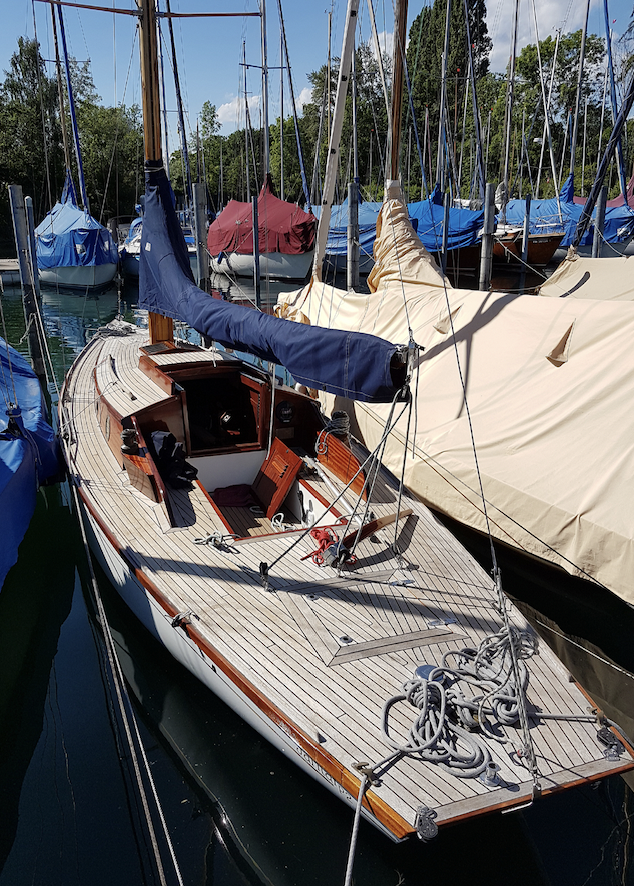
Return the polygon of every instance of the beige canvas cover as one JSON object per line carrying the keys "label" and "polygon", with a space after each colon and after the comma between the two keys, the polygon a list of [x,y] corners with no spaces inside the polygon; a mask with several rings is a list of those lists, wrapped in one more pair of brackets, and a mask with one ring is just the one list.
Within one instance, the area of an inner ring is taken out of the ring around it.
{"label": "beige canvas cover", "polygon": [[622,256],[606,258],[591,258],[577,256],[571,259],[566,258],[540,288],[539,295],[558,298],[566,297],[599,300],[634,300],[634,256]]}
{"label": "beige canvas cover", "polygon": [[[280,297],[279,313],[294,312],[315,324],[374,333],[396,343],[407,344],[410,338],[425,348],[411,384],[415,399],[405,471],[405,483],[431,506],[476,529],[486,530],[478,477],[480,472],[494,537],[599,582],[630,603],[634,603],[634,351],[634,307],[628,302],[537,297],[449,288],[427,254],[421,254],[417,271],[414,233],[397,200],[388,200],[381,211],[371,295],[347,292],[319,282]],[[379,442],[390,407],[347,402],[325,395],[326,410],[347,408],[360,436],[371,449]],[[404,415],[387,443],[384,460],[397,477],[401,474],[407,419]],[[406,270],[401,281],[398,265]]]}

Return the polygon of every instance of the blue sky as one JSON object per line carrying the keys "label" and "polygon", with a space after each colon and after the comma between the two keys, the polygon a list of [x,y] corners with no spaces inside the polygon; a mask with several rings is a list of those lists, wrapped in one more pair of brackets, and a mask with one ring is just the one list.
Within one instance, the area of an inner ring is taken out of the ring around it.
{"label": "blue sky", "polygon": [[[182,91],[191,129],[195,129],[196,118],[205,99],[216,105],[222,122],[222,132],[227,133],[244,123],[238,112],[243,86],[241,62],[243,39],[246,43],[247,62],[258,66],[260,59],[259,18],[228,19],[174,20],[175,37]],[[140,103],[138,48],[133,17],[67,7],[64,12],[69,52],[81,61],[90,58],[96,88],[105,103]],[[308,97],[308,73],[319,68],[327,59],[328,11],[332,11],[332,55],[339,55],[347,4],[345,0],[282,0],[296,98]],[[32,37],[36,29],[46,59],[54,57],[48,4],[29,0],[2,0],[2,27],[0,31],[0,70],[6,70],[20,34]],[[582,27],[585,5],[584,0],[535,0],[540,40],[561,27],[565,33]],[[496,72],[504,69],[509,55],[512,0],[487,0],[488,29],[494,43],[490,67]],[[279,116],[279,23],[276,0],[267,0],[268,38],[270,74],[270,120]],[[172,12],[215,11],[256,11],[258,0],[171,0]],[[621,35],[630,23],[633,0],[609,0],[609,15],[615,35]],[[382,41],[390,49],[393,18],[391,0],[374,0],[375,14]],[[519,47],[536,41],[531,0],[520,0]],[[248,91],[251,95],[253,121],[257,123],[259,111],[260,75],[256,68],[248,71]],[[591,0],[589,32],[604,35],[603,1]],[[176,145],[176,120],[173,90],[167,87],[171,147]],[[366,3],[362,0],[360,15],[360,31],[363,39],[370,39],[370,23]],[[134,9],[134,0],[94,0],[94,5]],[[424,5],[418,0],[409,0],[409,24]],[[284,82],[285,114],[289,115],[288,86]],[[172,82],[168,70],[165,83]]]}

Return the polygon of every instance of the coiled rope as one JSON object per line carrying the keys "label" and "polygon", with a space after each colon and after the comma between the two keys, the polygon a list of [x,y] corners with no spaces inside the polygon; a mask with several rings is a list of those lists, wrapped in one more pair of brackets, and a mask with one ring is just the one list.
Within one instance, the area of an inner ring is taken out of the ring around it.
{"label": "coiled rope", "polygon": [[[385,701],[382,717],[382,734],[387,745],[404,755],[416,754],[426,762],[432,763],[461,778],[474,778],[480,775],[491,761],[491,754],[487,746],[472,730],[479,729],[487,737],[503,743],[508,739],[494,731],[487,718],[493,717],[497,725],[509,726],[521,721],[521,704],[528,686],[529,674],[524,660],[533,656],[537,649],[537,639],[531,631],[505,628],[483,640],[477,650],[465,648],[457,652],[451,651],[445,654],[441,666],[432,669],[427,677],[415,677],[403,683],[402,692]],[[409,730],[408,741],[402,744],[390,735],[389,722],[391,709],[400,701],[407,701],[419,711]]]}

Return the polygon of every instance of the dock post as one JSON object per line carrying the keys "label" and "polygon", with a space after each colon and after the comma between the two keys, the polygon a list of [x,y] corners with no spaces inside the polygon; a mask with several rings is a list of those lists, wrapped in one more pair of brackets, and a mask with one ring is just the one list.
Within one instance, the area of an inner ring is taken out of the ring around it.
{"label": "dock post", "polygon": [[29,247],[31,274],[31,278],[37,299],[40,299],[40,290],[36,248],[33,202],[31,196],[25,198],[26,215],[29,240]]}
{"label": "dock post", "polygon": [[355,179],[348,184],[348,202],[349,216],[347,234],[347,289],[357,289],[359,285],[359,234],[358,211],[358,185]]}
{"label": "dock post", "polygon": [[525,208],[525,215],[523,231],[522,249],[522,253],[521,257],[522,263],[520,283],[520,291],[523,292],[525,287],[526,277],[526,273],[528,258],[528,253],[530,226],[531,195],[529,193],[526,197]]}
{"label": "dock post", "polygon": [[256,306],[260,309],[261,303],[260,269],[259,260],[259,255],[258,202],[257,194],[252,197],[252,218],[253,240],[254,274],[254,282]]}
{"label": "dock post", "polygon": [[209,264],[206,240],[207,229],[206,222],[206,185],[197,182],[192,184],[194,209],[194,221],[196,244],[196,250],[198,267],[197,280],[197,285],[206,292],[208,291],[209,273]]}
{"label": "dock post", "polygon": [[488,291],[491,283],[493,247],[493,234],[495,223],[495,215],[494,188],[491,183],[487,183],[485,191],[484,212],[484,223],[482,236],[481,257],[479,284],[480,291]]}
{"label": "dock post", "polygon": [[27,213],[21,185],[9,185],[8,187],[23,297],[23,307],[28,335],[29,352],[34,371],[41,383],[46,386],[46,376],[39,335],[40,330],[38,305],[34,280],[37,275],[37,265],[35,261],[35,255],[31,256],[31,246],[27,223]]}
{"label": "dock post", "polygon": [[603,234],[605,218],[605,213],[607,198],[607,186],[602,186],[597,200],[592,253],[593,258],[601,257],[603,244]]}

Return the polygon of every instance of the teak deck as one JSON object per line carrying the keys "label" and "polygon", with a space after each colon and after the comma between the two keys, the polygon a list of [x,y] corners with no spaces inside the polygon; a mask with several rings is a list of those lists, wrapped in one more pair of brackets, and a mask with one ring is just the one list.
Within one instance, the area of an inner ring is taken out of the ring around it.
{"label": "teak deck", "polygon": [[[200,482],[191,490],[168,491],[169,508],[135,488],[111,448],[120,431],[117,422],[172,396],[138,367],[143,334],[95,338],[69,372],[61,404],[68,463],[93,533],[94,547],[131,606],[184,663],[297,762],[350,803],[356,800],[360,779],[355,762],[377,762],[390,754],[379,733],[383,706],[420,664],[440,664],[444,652],[476,646],[502,626],[491,579],[422,504],[406,494],[401,506],[414,512],[398,524],[399,545],[409,568],[403,571],[392,552],[393,521],[360,542],[357,564],[349,571],[316,566],[308,555],[317,544],[286,522],[286,532],[274,534],[269,520],[242,508],[217,510]],[[368,791],[364,813],[396,840],[413,833],[419,806],[435,809],[438,825],[528,801],[532,788],[530,774],[514,752],[523,744],[520,729],[508,727],[508,744],[490,743],[494,760],[500,765],[501,785],[490,788],[478,779],[462,779],[413,757],[402,758]],[[628,751],[615,761],[607,760],[592,723],[541,720],[535,715],[530,720],[543,794],[632,767]],[[588,714],[589,701],[543,644],[538,655],[529,660],[528,710],[580,715]],[[395,513],[399,488],[390,474],[381,473],[370,504],[374,519]],[[193,366],[211,359],[209,351],[178,350],[149,356],[155,366]],[[326,498],[343,485],[333,476],[311,475],[303,488]],[[405,736],[417,711],[403,702],[395,707],[392,728]],[[227,536],[227,524],[246,538],[217,546],[198,543],[215,532]],[[508,603],[511,623],[526,628],[524,618]],[[262,562],[271,565],[267,591],[259,574]],[[339,511],[345,513],[354,496],[349,492]]]}

